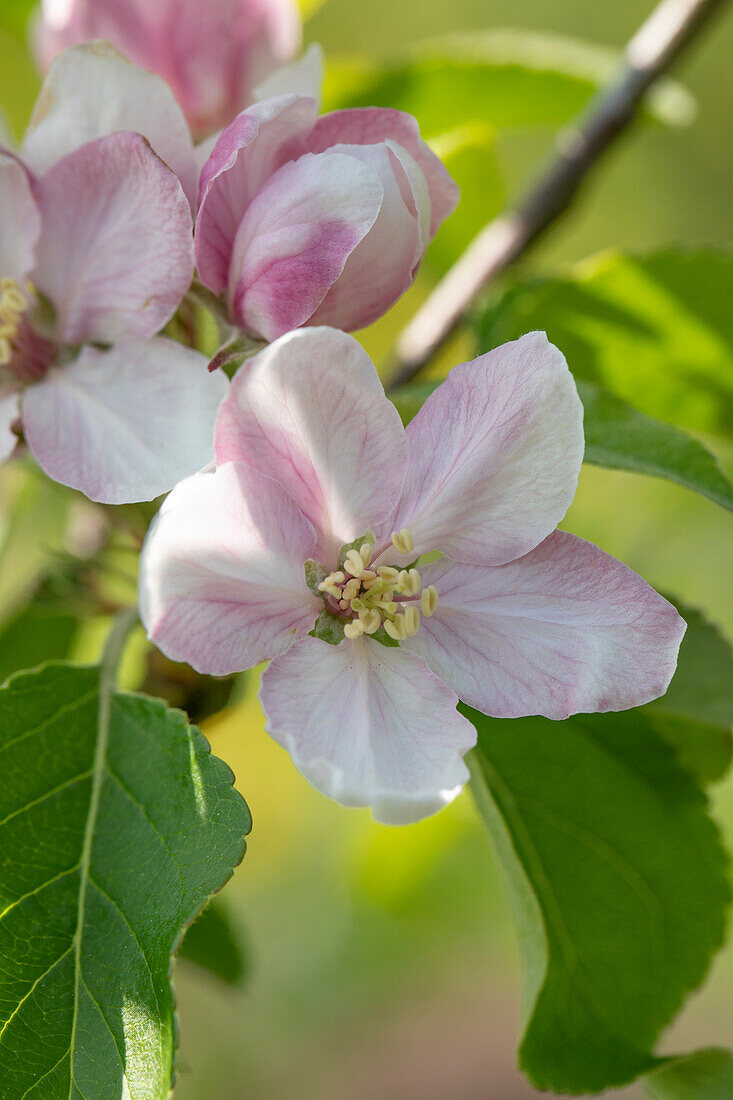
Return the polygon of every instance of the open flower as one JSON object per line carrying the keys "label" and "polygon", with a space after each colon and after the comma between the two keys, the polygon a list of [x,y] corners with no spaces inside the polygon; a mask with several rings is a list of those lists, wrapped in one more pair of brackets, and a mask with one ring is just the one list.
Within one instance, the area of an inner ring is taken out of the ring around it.
{"label": "open flower", "polygon": [[196,134],[203,136],[229,123],[239,110],[252,101],[254,88],[284,62],[289,61],[299,49],[301,34],[299,10],[293,0],[110,0],[43,0],[37,35],[38,56],[44,69],[63,48],[96,39],[108,40],[137,64],[160,75],[170,86]]}
{"label": "open flower", "polygon": [[247,109],[222,133],[202,171],[196,235],[196,260],[201,279],[216,295],[224,295],[231,320],[250,334],[270,341],[299,326],[325,324],[348,330],[360,328],[380,317],[411,284],[430,239],[458,202],[458,189],[437,157],[421,139],[416,121],[402,112],[379,108],[341,110],[318,118],[316,101],[307,96],[277,95]]}
{"label": "open flower", "polygon": [[[22,149],[23,159],[0,151],[0,432],[0,460],[10,456],[21,430],[32,454],[51,477],[107,504],[152,499],[211,460],[213,426],[218,406],[227,389],[226,378],[207,375],[205,357],[164,338],[153,338],[175,311],[194,273],[191,209],[178,178],[138,132],[121,131],[99,136],[100,118],[74,110],[75,96],[63,97],[68,69],[62,58],[41,95],[38,125],[32,128]],[[160,128],[165,114],[155,118],[156,100],[151,98],[149,125]],[[114,127],[120,104],[111,102],[107,120]],[[71,65],[84,64],[94,55],[79,54]],[[46,146],[36,140],[41,129],[49,137]],[[169,149],[175,154],[175,134],[168,134]]]}
{"label": "open flower", "polygon": [[321,327],[287,335],[243,366],[221,408],[216,433],[217,472],[196,475],[175,488],[160,511],[142,554],[140,607],[150,638],[169,656],[215,676],[248,668],[269,657],[260,695],[271,735],[289,751],[297,767],[321,791],[347,805],[371,805],[377,818],[398,824],[429,814],[454,797],[469,776],[462,757],[475,741],[475,728],[455,710],[458,698],[489,715],[508,718],[539,713],[558,720],[578,711],[619,710],[647,702],[667,690],[685,626],[673,607],[627,567],[581,539],[555,530],[574,495],[583,452],[582,408],[564,358],[542,333],[533,333],[453,370],[405,430],[368,357],[352,337]]}

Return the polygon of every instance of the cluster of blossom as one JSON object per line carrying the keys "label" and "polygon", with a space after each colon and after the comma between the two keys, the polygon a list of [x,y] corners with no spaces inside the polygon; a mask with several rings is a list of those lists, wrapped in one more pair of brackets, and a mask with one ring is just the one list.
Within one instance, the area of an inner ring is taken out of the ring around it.
{"label": "cluster of blossom", "polygon": [[[489,716],[512,717],[626,709],[663,694],[673,673],[684,624],[674,609],[630,569],[579,538],[555,530],[573,499],[583,455],[582,407],[563,355],[538,332],[453,369],[405,430],[367,355],[348,333],[383,315],[411,283],[429,241],[457,203],[458,190],[407,114],[383,109],[341,110],[319,118],[316,95],[318,52],[278,70],[299,48],[298,20],[285,0],[47,0],[38,38],[43,59],[56,54],[20,152],[1,153],[0,259],[0,449],[9,455],[19,433],[48,475],[106,503],[149,499],[173,487],[148,535],[141,562],[140,609],[149,637],[168,655],[212,676],[234,673],[270,658],[260,692],[270,731],[316,788],[347,805],[368,805],[385,822],[411,822],[453,799],[469,777],[463,757],[475,742],[475,728],[456,708],[459,698]],[[194,266],[235,329],[272,344],[240,367],[231,384],[197,352],[159,335],[190,287]],[[73,44],[102,35],[159,75],[144,71],[106,43]],[[195,148],[192,136],[229,124]]]}

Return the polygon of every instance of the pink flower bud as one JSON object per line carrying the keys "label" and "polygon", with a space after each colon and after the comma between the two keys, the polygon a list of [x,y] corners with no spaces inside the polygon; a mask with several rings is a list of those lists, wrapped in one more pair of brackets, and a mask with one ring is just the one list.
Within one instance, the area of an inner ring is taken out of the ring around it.
{"label": "pink flower bud", "polygon": [[195,134],[200,136],[214,131],[230,122],[239,110],[253,100],[253,89],[279,65],[290,60],[299,49],[301,32],[299,12],[293,0],[43,0],[37,38],[37,52],[44,70],[61,50],[84,41],[104,38],[127,55],[132,61],[161,75],[171,86]]}
{"label": "pink flower bud", "polygon": [[272,340],[299,326],[325,324],[346,330],[359,329],[380,317],[412,283],[429,241],[458,202],[458,189],[438,158],[421,139],[416,119],[396,110],[374,108],[336,111],[318,119],[315,100],[293,94],[275,96],[248,108],[223,132],[202,172],[196,240],[198,270],[202,280],[215,294],[225,294],[231,319],[252,335]]}

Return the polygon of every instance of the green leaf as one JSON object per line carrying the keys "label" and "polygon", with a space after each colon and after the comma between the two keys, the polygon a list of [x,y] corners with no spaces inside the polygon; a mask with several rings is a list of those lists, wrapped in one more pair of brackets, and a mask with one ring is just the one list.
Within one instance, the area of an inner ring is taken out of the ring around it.
{"label": "green leaf", "polygon": [[730,1100],[733,1095],[733,1057],[730,1052],[720,1049],[707,1049],[670,1061],[660,1069],[643,1080],[645,1089],[652,1100]]}
{"label": "green leaf", "polygon": [[701,444],[679,429],[643,414],[621,399],[591,383],[578,380],[578,390],[584,405],[585,461],[595,465],[624,470],[665,478],[706,496],[723,507],[733,511],[733,488],[711,453]]}
{"label": "green leaf", "polygon": [[473,791],[502,863],[515,913],[524,968],[524,1006],[520,1064],[537,1087],[564,1093],[585,1093],[625,1084],[658,1064],[651,1052],[660,1030],[671,1020],[688,992],[700,983],[723,937],[729,892],[725,856],[715,827],[706,812],[706,799],[641,712],[579,716],[558,724],[538,717],[501,722],[462,708],[477,728],[480,740],[470,759]]}
{"label": "green leaf", "polygon": [[233,930],[227,908],[221,903],[214,899],[188,929],[178,952],[178,956],[206,971],[228,984],[234,986],[241,984],[245,971],[245,958],[237,936]]}
{"label": "green leaf", "polygon": [[733,432],[733,311],[729,308],[733,295],[733,253],[668,250],[637,257],[611,252],[575,266],[566,278],[518,283],[485,313],[479,329],[479,344],[484,351],[534,329],[546,331],[550,340],[562,349],[575,376],[600,385],[645,413],[698,430],[724,434]]}
{"label": "green leaf", "polygon": [[338,645],[343,641],[345,621],[330,612],[324,608],[320,613],[313,628],[309,633],[309,635],[320,639],[332,645]]}
{"label": "green leaf", "polygon": [[23,604],[64,544],[72,495],[69,490],[51,481],[33,469],[20,465],[3,469],[0,477],[0,622],[14,614]]}
{"label": "green leaf", "polygon": [[[700,443],[673,426],[651,418],[592,383],[576,380],[579,394],[584,406],[585,461],[591,464],[664,478],[704,495],[723,507],[733,511],[733,488],[711,453]],[[388,393],[406,425],[411,420],[441,381],[434,380],[406,384]]]}
{"label": "green leaf", "polygon": [[[575,117],[612,73],[618,61],[617,51],[554,35],[517,30],[500,30],[448,35],[420,43],[404,55],[379,66],[373,58],[351,58],[329,65],[324,91],[325,109],[360,106],[398,107],[414,115],[428,139],[452,130],[457,119],[499,127],[558,126]],[[648,112],[666,124],[688,123],[694,115],[694,104],[689,94],[675,82],[661,82],[648,101]]]}
{"label": "green leaf", "polygon": [[67,657],[78,626],[76,618],[66,612],[39,604],[31,603],[18,612],[0,630],[0,685],[13,673],[23,669],[32,668],[48,660]]}
{"label": "green leaf", "polygon": [[323,598],[323,593],[318,587],[325,579],[327,575],[326,571],[320,563],[313,559],[308,559],[304,565],[305,579],[307,587],[319,598]]}
{"label": "green leaf", "polygon": [[111,671],[55,664],[14,676],[0,692],[0,747],[4,776],[0,796],[0,1074],[5,1096],[101,1100],[128,1095],[133,1100],[165,1100],[171,1088],[176,1032],[169,975],[171,955],[184,930],[241,859],[251,821],[245,803],[233,789],[230,768],[211,755],[208,743],[180,712],[168,710],[162,701],[113,691]]}
{"label": "green leaf", "polygon": [[432,149],[441,159],[460,189],[461,197],[456,210],[442,225],[427,251],[425,259],[425,268],[440,277],[454,264],[473,238],[487,222],[501,211],[505,202],[505,189],[495,148],[496,132],[484,123],[468,123],[431,141]]}
{"label": "green leaf", "polygon": [[733,752],[731,729],[733,722],[733,650],[721,633],[698,612],[672,599],[688,625],[680,650],[677,671],[665,695],[643,709],[658,733],[673,746],[679,761],[703,783],[713,782],[723,777],[729,768]]}

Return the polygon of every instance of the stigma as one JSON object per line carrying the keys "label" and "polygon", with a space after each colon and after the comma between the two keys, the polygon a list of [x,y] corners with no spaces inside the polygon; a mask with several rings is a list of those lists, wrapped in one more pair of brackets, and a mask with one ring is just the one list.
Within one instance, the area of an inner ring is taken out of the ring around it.
{"label": "stigma", "polygon": [[[372,544],[366,541],[357,548],[350,548],[345,555],[342,567],[326,576],[317,586],[334,613],[348,619],[344,627],[344,636],[352,640],[364,635],[375,635],[381,628],[394,641],[398,643],[416,634],[420,630],[421,616],[428,617],[433,615],[438,605],[438,593],[434,584],[423,588],[418,568],[400,568],[388,565],[371,566]],[[415,547],[409,530],[404,529],[391,535],[392,546],[399,555],[408,553]]]}
{"label": "stigma", "polygon": [[4,277],[0,279],[0,366],[8,366],[11,362],[13,355],[13,347],[18,335],[23,317],[28,307],[28,300],[15,279]]}

